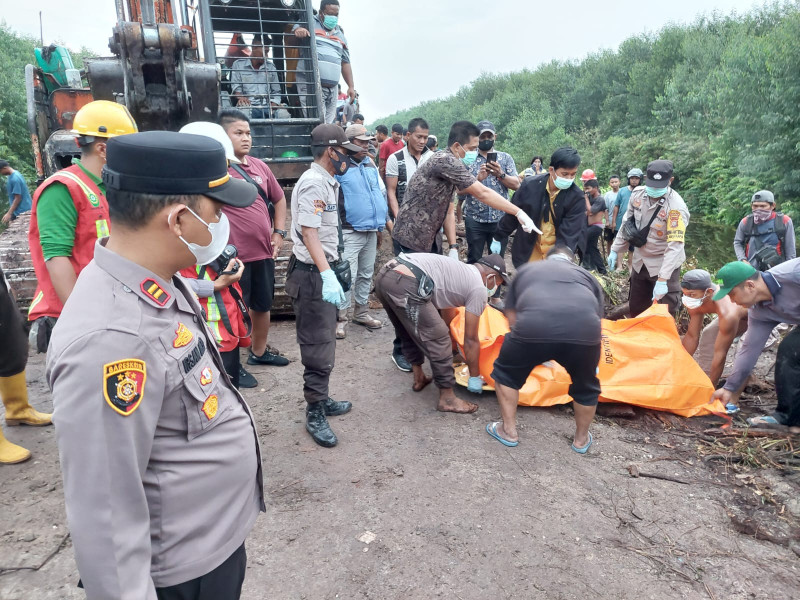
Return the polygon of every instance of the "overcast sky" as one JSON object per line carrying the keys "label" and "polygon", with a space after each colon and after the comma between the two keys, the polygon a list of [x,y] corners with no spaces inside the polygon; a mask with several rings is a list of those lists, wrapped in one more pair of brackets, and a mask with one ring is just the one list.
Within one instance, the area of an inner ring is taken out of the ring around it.
{"label": "overcast sky", "polygon": [[[448,96],[484,72],[508,72],[534,68],[553,59],[577,59],[602,49],[616,49],[623,40],[637,34],[656,31],[669,22],[689,23],[702,14],[744,12],[763,3],[750,0],[675,0],[655,2],[644,0],[616,0],[609,2],[574,0],[569,3],[515,0],[341,0],[340,23],[344,29],[350,46],[356,87],[368,122],[423,101]],[[40,0],[36,1],[0,0],[0,15],[13,30],[39,38],[39,10],[43,11],[45,44],[57,40],[72,48],[87,46],[101,55],[110,55],[107,44],[116,19],[113,0]]]}

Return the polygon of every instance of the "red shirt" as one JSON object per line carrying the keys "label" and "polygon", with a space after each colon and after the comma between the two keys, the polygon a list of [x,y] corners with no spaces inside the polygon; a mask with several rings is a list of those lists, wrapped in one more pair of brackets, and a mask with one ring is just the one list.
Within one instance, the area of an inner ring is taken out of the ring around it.
{"label": "red shirt", "polygon": [[[273,258],[273,249],[271,241],[272,225],[266,204],[260,195],[250,207],[240,208],[223,205],[222,211],[228,216],[230,224],[230,234],[229,243],[235,245],[238,251],[238,257],[244,262],[252,262],[260,260]],[[269,199],[274,202],[283,196],[283,190],[272,172],[264,162],[252,156],[246,156],[247,163],[239,165],[264,191]],[[231,176],[243,179],[240,174],[230,167],[229,172]]]}
{"label": "red shirt", "polygon": [[380,144],[379,157],[382,166],[384,165],[390,156],[396,152],[404,148],[403,140],[395,143],[391,137]]}

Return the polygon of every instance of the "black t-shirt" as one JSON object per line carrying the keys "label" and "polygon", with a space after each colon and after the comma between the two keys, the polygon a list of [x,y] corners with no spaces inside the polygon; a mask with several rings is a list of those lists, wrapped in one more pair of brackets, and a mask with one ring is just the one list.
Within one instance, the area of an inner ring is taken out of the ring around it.
{"label": "black t-shirt", "polygon": [[572,263],[550,259],[526,264],[519,269],[505,298],[505,307],[516,311],[516,322],[512,330],[514,338],[539,342],[563,342],[584,345],[599,344],[601,337],[601,320],[604,308],[603,291],[596,279],[586,270]]}

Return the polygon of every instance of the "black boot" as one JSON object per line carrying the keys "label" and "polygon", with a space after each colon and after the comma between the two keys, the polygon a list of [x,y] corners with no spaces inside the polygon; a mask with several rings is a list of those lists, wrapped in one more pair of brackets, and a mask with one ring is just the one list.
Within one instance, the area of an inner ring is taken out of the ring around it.
{"label": "black boot", "polygon": [[307,417],[306,429],[316,443],[324,447],[333,447],[339,442],[329,425],[325,413],[325,406],[326,402],[318,402],[313,404],[309,404],[306,409]]}
{"label": "black boot", "polygon": [[330,397],[324,402],[325,416],[339,416],[348,413],[352,408],[352,403],[348,401],[336,401]]}

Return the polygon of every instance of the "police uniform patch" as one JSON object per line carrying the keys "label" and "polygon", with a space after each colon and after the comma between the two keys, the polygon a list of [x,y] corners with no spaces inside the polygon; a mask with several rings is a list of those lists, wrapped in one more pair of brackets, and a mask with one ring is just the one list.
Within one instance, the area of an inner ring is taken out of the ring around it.
{"label": "police uniform patch", "polygon": [[313,205],[314,203],[314,214],[318,216],[322,214],[326,209],[326,204],[324,200],[314,200]]}
{"label": "police uniform patch", "polygon": [[671,210],[668,215],[667,228],[667,242],[684,242],[685,236],[686,225],[679,210]]}
{"label": "police uniform patch", "polygon": [[205,386],[213,382],[213,373],[210,367],[205,367],[201,372],[200,381],[201,385]]}
{"label": "police uniform patch", "polygon": [[171,295],[167,292],[152,278],[148,278],[141,282],[141,289],[144,293],[147,296],[160,306],[164,307],[171,297]]}
{"label": "police uniform patch", "polygon": [[193,335],[189,329],[182,323],[179,323],[179,325],[175,332],[176,336],[173,342],[173,348],[181,348],[189,344],[193,339]]}
{"label": "police uniform patch", "polygon": [[136,410],[143,399],[146,376],[146,366],[144,361],[130,358],[105,364],[103,368],[103,391],[105,399],[111,408],[123,416],[128,416]]}
{"label": "police uniform patch", "polygon": [[202,411],[206,416],[208,420],[212,420],[217,413],[218,409],[218,399],[217,395],[209,395],[202,405]]}

